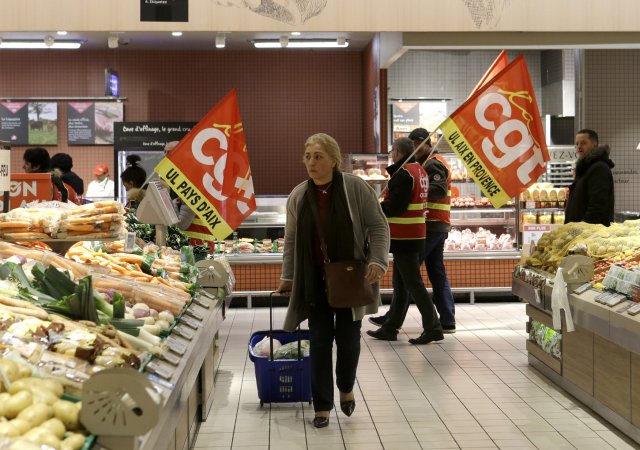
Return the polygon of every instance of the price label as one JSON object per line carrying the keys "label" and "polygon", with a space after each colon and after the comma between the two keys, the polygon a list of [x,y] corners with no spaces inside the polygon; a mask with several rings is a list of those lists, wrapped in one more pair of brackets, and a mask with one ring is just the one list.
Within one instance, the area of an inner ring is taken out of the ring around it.
{"label": "price label", "polygon": [[185,324],[191,328],[195,330],[196,330],[201,327],[201,323],[192,317],[186,315],[182,315],[180,319],[180,322]]}
{"label": "price label", "polygon": [[194,307],[193,306],[188,308],[187,309],[185,313],[197,320],[201,322],[204,318],[204,316],[197,311],[196,311]]}
{"label": "price label", "polygon": [[146,370],[150,371],[158,376],[167,380],[171,379],[173,375],[174,370],[167,365],[155,360],[146,365]]}
{"label": "price label", "polygon": [[135,244],[136,236],[135,232],[127,232],[125,238],[124,252],[130,252],[134,251],[135,247]]}
{"label": "price label", "polygon": [[161,386],[166,389],[172,391],[176,388],[175,384],[169,382],[163,379],[152,373],[149,373],[147,376],[148,379],[157,385]]}
{"label": "price label", "polygon": [[166,339],[166,343],[169,349],[169,350],[178,355],[184,355],[187,349],[187,345],[184,343],[179,341],[176,337],[172,336],[170,336]]}
{"label": "price label", "polygon": [[190,341],[192,340],[195,334],[195,332],[186,327],[179,325],[178,325],[174,327],[173,332],[186,339]]}
{"label": "price label", "polygon": [[176,354],[175,354],[169,351],[165,351],[160,355],[162,358],[164,360],[175,366],[179,365],[180,359]]}
{"label": "price label", "polygon": [[525,202],[525,208],[528,209],[535,209],[536,207],[536,201],[529,200]]}
{"label": "price label", "polygon": [[581,285],[575,289],[574,288],[574,293],[579,295],[583,293],[591,287],[591,282],[588,282]]}
{"label": "price label", "polygon": [[200,306],[206,308],[204,309],[209,309],[210,307],[210,306],[205,300],[198,296],[196,297],[194,297],[193,302],[194,303]]}

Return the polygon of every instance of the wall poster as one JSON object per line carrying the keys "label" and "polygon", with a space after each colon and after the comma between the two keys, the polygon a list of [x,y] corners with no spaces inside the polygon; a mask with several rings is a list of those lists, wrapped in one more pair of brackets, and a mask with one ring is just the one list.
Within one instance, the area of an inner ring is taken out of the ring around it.
{"label": "wall poster", "polygon": [[57,145],[57,103],[43,102],[0,102],[0,140],[9,142],[13,145]]}
{"label": "wall poster", "polygon": [[119,102],[69,102],[67,109],[68,122],[67,127],[69,145],[112,145],[114,141],[114,123],[123,121],[124,117],[123,103]]}

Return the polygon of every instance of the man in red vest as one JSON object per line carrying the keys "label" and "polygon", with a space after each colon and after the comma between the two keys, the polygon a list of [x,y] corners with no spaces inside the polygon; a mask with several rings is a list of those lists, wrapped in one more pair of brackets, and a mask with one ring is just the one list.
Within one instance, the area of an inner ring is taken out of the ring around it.
{"label": "man in red vest", "polygon": [[413,159],[407,160],[414,148],[412,140],[406,138],[400,138],[393,143],[391,156],[394,163],[386,169],[391,178],[383,201],[381,205],[389,223],[391,240],[390,249],[394,261],[392,282],[394,291],[388,318],[379,329],[366,331],[368,335],[381,340],[395,341],[404,321],[411,298],[413,298],[422,316],[423,333],[419,336],[408,341],[415,345],[422,345],[443,339],[442,329],[432,301],[424,285],[420,272],[420,267],[424,250],[426,234],[425,215],[429,181],[425,169]]}
{"label": "man in red vest", "polygon": [[[429,179],[428,197],[426,223],[427,227],[425,250],[423,258],[428,276],[433,289],[433,302],[439,315],[444,333],[455,333],[456,328],[455,313],[455,302],[451,290],[444,263],[444,245],[451,227],[450,220],[451,176],[449,167],[445,159],[436,151],[432,151],[431,143],[427,140],[420,150],[415,155],[416,161],[424,166]],[[409,135],[415,146],[419,146],[430,134],[425,128],[416,128]],[[382,325],[388,317],[388,312],[384,316],[370,317],[369,322],[378,325]]]}

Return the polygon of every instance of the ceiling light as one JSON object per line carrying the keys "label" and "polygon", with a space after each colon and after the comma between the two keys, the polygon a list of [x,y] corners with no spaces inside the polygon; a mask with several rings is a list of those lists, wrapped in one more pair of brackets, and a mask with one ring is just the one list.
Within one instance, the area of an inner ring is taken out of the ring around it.
{"label": "ceiling light", "polygon": [[172,31],[172,36],[177,37],[179,37],[183,35],[184,34],[180,31],[174,31],[173,33]]}
{"label": "ceiling light", "polygon": [[226,44],[226,35],[224,34],[218,34],[216,37],[215,44],[216,48],[225,48]]}
{"label": "ceiling light", "polygon": [[[348,48],[349,42],[345,39],[344,45],[339,45],[336,40],[315,40],[311,39],[305,40],[288,40],[286,48]],[[280,40],[255,40],[253,43],[255,48],[278,48],[283,47],[282,42],[284,38],[280,38]]]}
{"label": "ceiling light", "polygon": [[67,35],[67,31],[57,31],[57,35],[58,35],[62,36]]}
{"label": "ceiling light", "polygon": [[81,47],[82,43],[81,41],[56,41],[50,46],[46,45],[43,40],[4,40],[0,42],[0,49],[77,49]]}
{"label": "ceiling light", "polygon": [[46,46],[47,47],[52,47],[55,42],[54,36],[48,35],[44,37],[44,43]]}
{"label": "ceiling light", "polygon": [[346,43],[346,37],[344,36],[338,36],[337,40],[336,41],[338,47],[344,47]]}
{"label": "ceiling light", "polygon": [[117,35],[110,35],[108,38],[107,42],[108,44],[108,48],[113,49],[118,48],[119,44],[119,39]]}
{"label": "ceiling light", "polygon": [[279,40],[279,46],[283,48],[286,48],[289,44],[289,40],[288,36],[281,36]]}
{"label": "ceiling light", "polygon": [[294,31],[290,33],[292,34],[290,35],[295,36],[300,36],[301,34],[301,32]]}

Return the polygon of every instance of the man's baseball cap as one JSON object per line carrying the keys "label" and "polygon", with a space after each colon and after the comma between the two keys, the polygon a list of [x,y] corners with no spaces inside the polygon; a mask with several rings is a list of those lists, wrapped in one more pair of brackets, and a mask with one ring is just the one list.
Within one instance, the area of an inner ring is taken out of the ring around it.
{"label": "man's baseball cap", "polygon": [[408,137],[412,140],[417,141],[417,140],[422,141],[423,141],[429,137],[430,133],[424,128],[417,128],[413,130],[412,130]]}
{"label": "man's baseball cap", "polygon": [[107,174],[109,171],[108,167],[106,165],[102,164],[98,165],[94,168],[94,174],[96,175],[100,175]]}

